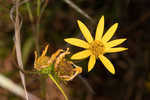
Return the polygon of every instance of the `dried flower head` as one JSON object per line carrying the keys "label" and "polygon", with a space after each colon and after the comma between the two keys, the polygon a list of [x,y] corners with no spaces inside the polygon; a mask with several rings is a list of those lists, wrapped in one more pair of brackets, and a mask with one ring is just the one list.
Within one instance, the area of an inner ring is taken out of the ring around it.
{"label": "dried flower head", "polygon": [[39,71],[44,68],[48,67],[50,64],[49,62],[50,58],[51,57],[47,56],[46,55],[48,49],[48,45],[47,44],[43,52],[42,51],[42,55],[39,57],[38,58],[37,51],[33,52],[35,53],[35,55],[34,68]]}
{"label": "dried flower head", "polygon": [[76,65],[72,62],[65,59],[65,56],[69,54],[70,54],[69,49],[68,47],[67,50],[59,55],[56,59],[55,66],[54,64],[55,70],[55,71],[59,77],[67,81],[70,81],[71,80],[76,76],[82,72],[82,68]]}
{"label": "dried flower head", "polygon": [[[65,51],[61,49],[59,49],[54,53],[50,56],[52,57],[46,56],[46,54],[48,49],[48,45],[47,45],[42,53],[43,54],[39,57],[37,57],[37,53],[35,50],[35,57],[34,68],[39,71],[43,72],[45,74],[50,74],[52,70],[60,79],[67,81],[68,81],[72,80],[75,77],[82,72],[82,68],[76,65],[71,61],[69,61],[64,57],[69,54],[70,54],[69,49],[68,47],[66,51]],[[53,67],[55,68],[50,68]]]}

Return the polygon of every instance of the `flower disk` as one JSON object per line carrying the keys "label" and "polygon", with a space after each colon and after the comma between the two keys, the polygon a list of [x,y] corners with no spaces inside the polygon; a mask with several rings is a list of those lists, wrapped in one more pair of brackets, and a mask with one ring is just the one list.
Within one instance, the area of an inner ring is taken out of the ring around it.
{"label": "flower disk", "polygon": [[93,41],[90,43],[90,45],[89,49],[94,56],[98,57],[99,55],[104,53],[105,45],[104,47],[103,43],[97,40]]}

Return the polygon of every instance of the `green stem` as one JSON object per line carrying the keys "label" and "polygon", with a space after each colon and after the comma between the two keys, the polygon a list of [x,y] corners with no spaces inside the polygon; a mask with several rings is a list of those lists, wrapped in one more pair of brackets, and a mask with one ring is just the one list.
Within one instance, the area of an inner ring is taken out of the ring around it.
{"label": "green stem", "polygon": [[40,10],[41,6],[40,8],[41,4],[41,0],[37,0],[37,14],[38,18],[40,15]]}
{"label": "green stem", "polygon": [[38,17],[36,24],[36,34],[35,39],[36,37],[35,42],[35,44],[38,55],[39,55],[40,52],[39,51],[40,47],[39,49],[39,41],[40,29],[39,30],[40,26],[40,19]]}
{"label": "green stem", "polygon": [[40,26],[40,14],[41,4],[41,0],[37,0],[37,16],[36,29],[36,37],[35,41],[36,49],[38,53],[39,56],[39,32],[40,28],[39,30]]}
{"label": "green stem", "polygon": [[33,17],[32,12],[30,7],[30,3],[28,2],[27,1],[26,5],[29,16],[30,21],[33,22]]}
{"label": "green stem", "polygon": [[61,86],[59,84],[54,78],[51,74],[48,75],[50,78],[56,85],[64,96],[66,100],[68,100],[68,98]]}
{"label": "green stem", "polygon": [[45,0],[45,1],[42,7],[41,8],[40,14],[39,18],[41,18],[48,4],[48,0]]}

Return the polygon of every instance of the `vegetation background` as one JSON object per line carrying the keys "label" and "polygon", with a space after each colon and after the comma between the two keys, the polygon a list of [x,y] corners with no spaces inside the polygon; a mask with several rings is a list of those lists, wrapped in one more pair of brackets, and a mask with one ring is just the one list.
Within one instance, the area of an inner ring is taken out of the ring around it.
{"label": "vegetation background", "polygon": [[[80,48],[70,45],[64,42],[63,38],[74,37],[78,37],[84,39],[77,25],[77,19],[79,19],[86,24],[94,36],[96,27],[99,20],[102,15],[106,16],[105,17],[105,31],[112,25],[116,22],[119,22],[119,28],[118,28],[114,38],[123,37],[127,38],[127,41],[122,46],[128,47],[128,51],[105,55],[110,59],[114,65],[116,70],[116,74],[112,75],[108,72],[100,61],[97,62],[94,68],[91,72],[87,73],[87,65],[88,59],[80,61],[76,61],[75,63],[83,67],[83,72],[80,77],[76,77],[73,81],[66,83],[68,84],[63,84],[64,88],[71,100],[150,100],[150,32],[150,0],[24,0],[29,2],[24,3],[19,6],[19,17],[22,22],[22,26],[20,31],[21,41],[21,47],[24,69],[28,71],[33,71],[34,55],[34,50],[42,51],[46,44],[50,44],[49,55],[56,51],[59,48],[63,48],[70,47],[73,53],[77,52]],[[16,86],[21,86],[22,83],[19,72],[18,67],[15,50],[14,39],[15,32],[14,25],[10,17],[11,13],[12,9],[15,4],[15,0],[0,0],[0,96],[0,100],[20,100],[24,99],[24,96],[18,93],[14,92],[17,88],[6,82],[10,81],[16,84]],[[28,91],[35,97],[30,100],[64,100],[64,98],[53,82],[43,76],[29,74],[25,74],[27,92]],[[4,77],[8,80],[2,79],[1,77]],[[23,0],[19,1],[23,3]]]}

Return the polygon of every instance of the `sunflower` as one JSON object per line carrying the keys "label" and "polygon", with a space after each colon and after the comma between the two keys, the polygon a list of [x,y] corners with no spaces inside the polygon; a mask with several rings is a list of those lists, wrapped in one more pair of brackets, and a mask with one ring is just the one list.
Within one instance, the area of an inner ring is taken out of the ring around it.
{"label": "sunflower", "polygon": [[114,34],[118,26],[118,23],[116,23],[109,28],[103,36],[104,26],[104,16],[102,16],[99,21],[96,31],[95,39],[93,39],[90,32],[86,26],[79,20],[77,20],[78,25],[82,33],[86,40],[86,41],[81,40],[76,38],[68,38],[64,39],[66,42],[72,45],[86,49],[84,50],[74,54],[71,58],[73,60],[79,60],[84,59],[90,56],[88,64],[88,72],[92,70],[96,62],[96,59],[100,59],[101,61],[109,72],[113,74],[115,74],[115,70],[113,65],[110,60],[106,57],[105,58],[104,54],[109,53],[121,52],[122,51],[127,50],[127,48],[121,47],[114,47],[122,43],[127,39],[125,38],[123,38],[110,41],[110,40]]}

